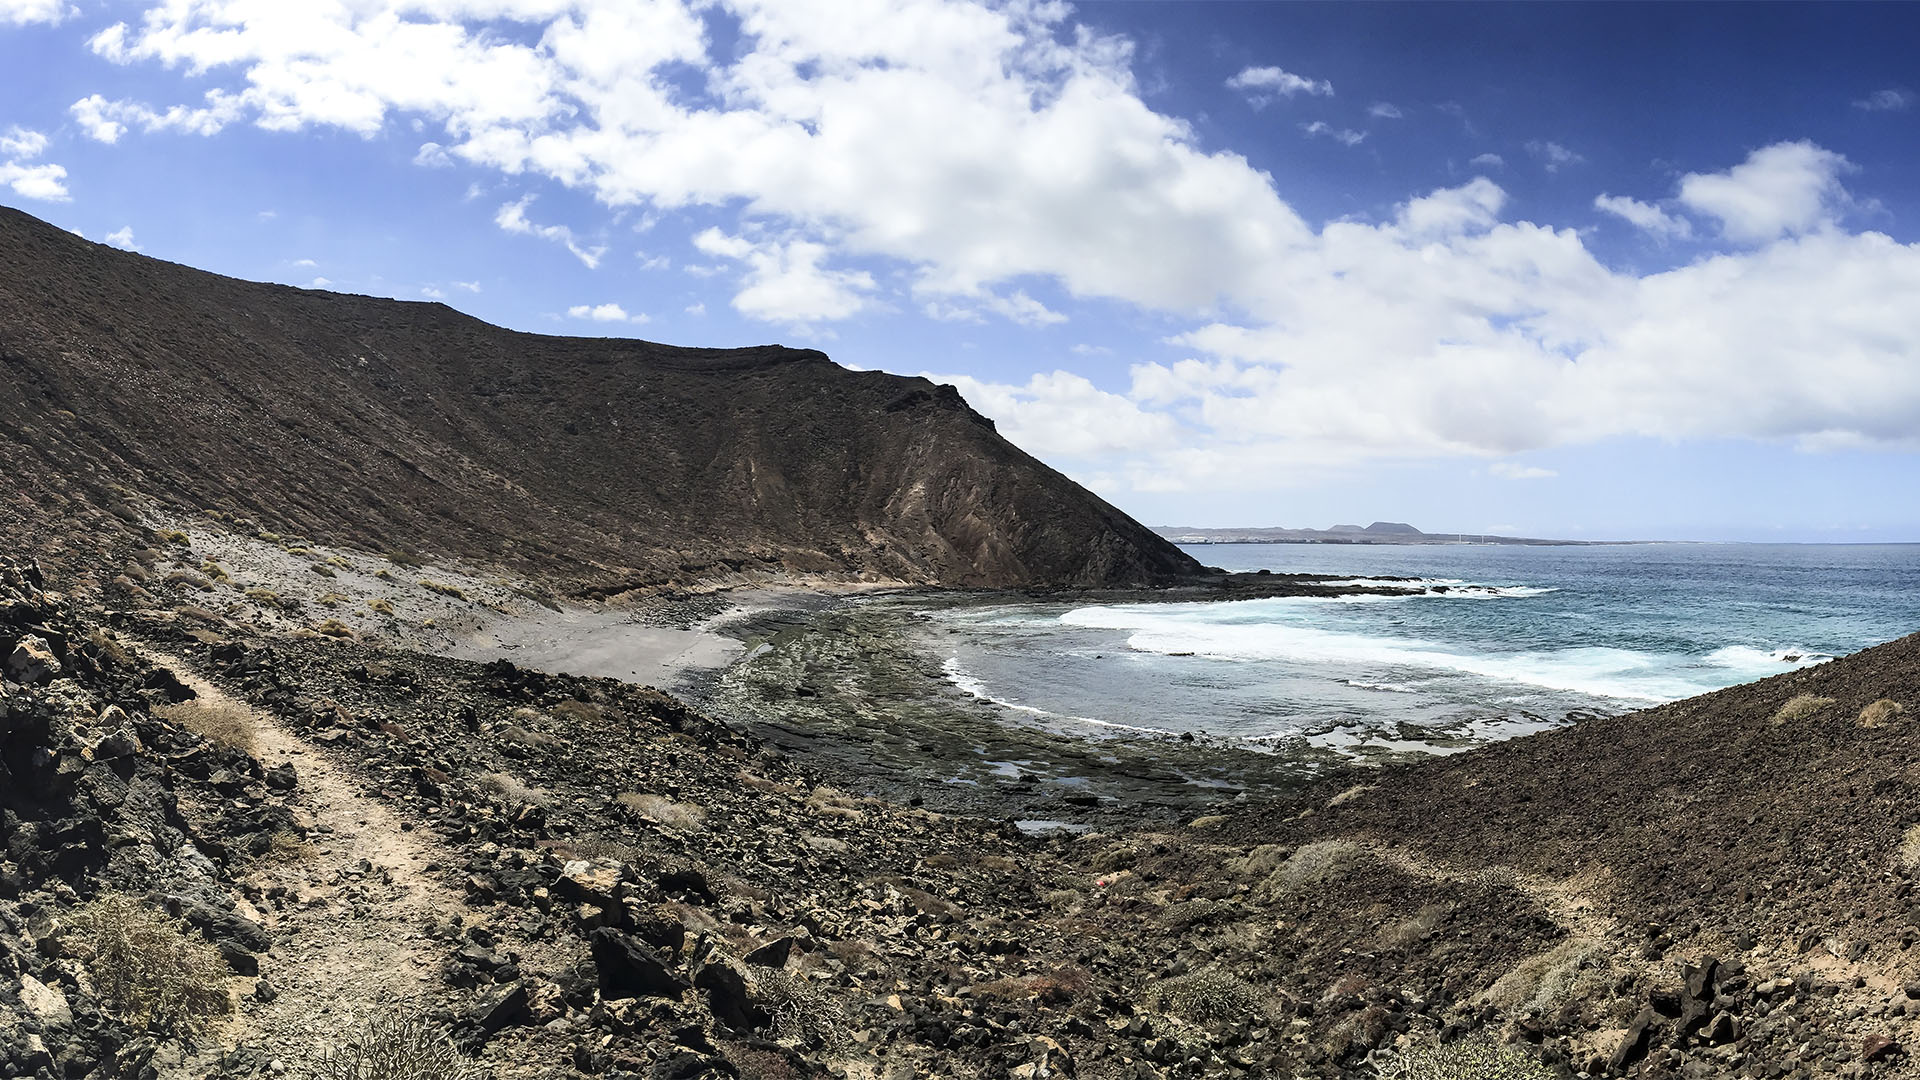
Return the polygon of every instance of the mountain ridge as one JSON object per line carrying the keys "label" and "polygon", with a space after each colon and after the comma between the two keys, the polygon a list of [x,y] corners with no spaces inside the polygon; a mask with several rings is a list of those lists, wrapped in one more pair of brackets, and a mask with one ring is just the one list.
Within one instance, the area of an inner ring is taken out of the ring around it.
{"label": "mountain ridge", "polygon": [[0,448],[0,466],[19,481],[1,522],[31,537],[90,550],[82,525],[109,530],[158,506],[180,512],[214,511],[270,530],[363,549],[460,557],[554,578],[583,594],[668,586],[743,570],[828,578],[969,587],[1142,585],[1194,574],[1198,564],[1112,506],[1006,441],[951,388],[922,379],[840,368],[823,353],[773,345],[731,349],[684,348],[637,340],[553,337],[498,328],[437,302],[393,301],[242,281],[90,243],[16,210],[0,211],[0,422],[19,435]]}

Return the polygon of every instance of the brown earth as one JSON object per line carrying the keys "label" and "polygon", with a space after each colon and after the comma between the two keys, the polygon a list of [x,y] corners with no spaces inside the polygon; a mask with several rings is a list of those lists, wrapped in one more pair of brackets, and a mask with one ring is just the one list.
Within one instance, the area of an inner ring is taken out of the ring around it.
{"label": "brown earth", "polygon": [[553,337],[501,330],[436,303],[401,302],[239,281],[88,242],[15,210],[0,208],[0,470],[0,533],[32,540],[45,557],[78,545],[70,562],[99,566],[111,527],[143,516],[151,499],[176,512],[212,509],[262,530],[370,551],[466,557],[598,595],[749,571],[960,586],[1139,586],[1199,570],[1173,545],[1003,439],[949,387],[874,371],[848,371],[818,352],[771,346],[729,350],[682,348],[642,341]]}

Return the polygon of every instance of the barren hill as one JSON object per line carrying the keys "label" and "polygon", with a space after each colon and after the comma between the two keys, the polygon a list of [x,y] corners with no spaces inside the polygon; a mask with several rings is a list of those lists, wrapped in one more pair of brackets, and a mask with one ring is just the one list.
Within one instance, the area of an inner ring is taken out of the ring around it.
{"label": "barren hill", "polygon": [[10,490],[0,501],[0,526],[52,547],[88,543],[145,497],[172,508],[247,516],[266,529],[364,549],[470,557],[601,593],[754,568],[960,586],[1145,584],[1199,569],[1171,544],[1005,440],[951,388],[914,378],[842,369],[819,352],[771,346],[731,350],[681,348],[641,341],[554,337],[505,331],[435,303],[400,302],[240,281],[93,244],[19,212],[0,208],[0,455]]}

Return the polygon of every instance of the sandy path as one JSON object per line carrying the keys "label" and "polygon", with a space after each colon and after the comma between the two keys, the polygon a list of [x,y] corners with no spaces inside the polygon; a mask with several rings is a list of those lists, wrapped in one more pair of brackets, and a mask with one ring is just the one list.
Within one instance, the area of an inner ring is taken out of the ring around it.
{"label": "sandy path", "polygon": [[299,857],[255,866],[242,878],[270,898],[284,890],[277,904],[271,899],[256,910],[239,897],[242,911],[267,925],[277,943],[261,960],[261,976],[279,995],[267,1004],[251,997],[251,980],[235,980],[248,993],[233,1016],[212,1031],[195,1057],[162,1069],[162,1077],[199,1077],[219,1054],[243,1045],[261,1048],[295,1075],[310,1074],[305,1065],[358,1026],[374,1010],[425,996],[436,980],[436,956],[448,947],[426,936],[426,923],[467,911],[460,896],[427,874],[428,865],[448,863],[450,855],[422,832],[406,831],[390,808],[362,792],[349,774],[279,725],[274,717],[224,693],[175,657],[146,648],[152,659],[169,667],[208,704],[244,708],[253,716],[257,756],[268,769],[291,762],[300,781],[292,803],[312,842]]}

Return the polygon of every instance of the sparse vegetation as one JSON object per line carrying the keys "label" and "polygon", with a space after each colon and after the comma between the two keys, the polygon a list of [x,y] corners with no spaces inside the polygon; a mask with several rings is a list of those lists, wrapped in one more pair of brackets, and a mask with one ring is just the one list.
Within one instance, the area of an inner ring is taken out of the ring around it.
{"label": "sparse vegetation", "polygon": [[1902,704],[1892,699],[1882,698],[1863,707],[1856,720],[1861,727],[1874,728],[1884,726],[1899,717],[1905,710]]}
{"label": "sparse vegetation", "polygon": [[1218,969],[1208,968],[1186,974],[1158,980],[1148,986],[1145,996],[1146,1007],[1196,1022],[1219,1020],[1236,1022],[1252,1018],[1263,1010],[1263,999],[1258,990],[1244,980]]}
{"label": "sparse vegetation", "polygon": [[666,827],[688,832],[696,832],[704,829],[707,815],[705,810],[697,805],[680,802],[655,794],[628,792],[616,796],[616,802],[633,813]]}
{"label": "sparse vegetation", "polygon": [[396,613],[392,604],[384,598],[375,598],[367,602],[368,609],[376,614],[392,616]]}
{"label": "sparse vegetation", "polygon": [[370,1016],[361,1029],[340,1046],[322,1057],[317,1073],[317,1080],[478,1080],[483,1075],[474,1062],[462,1055],[447,1032],[418,1011],[410,1009],[381,1009]]}
{"label": "sparse vegetation", "polygon": [[1363,850],[1356,844],[1343,840],[1324,840],[1305,845],[1296,851],[1273,871],[1255,890],[1256,899],[1270,901],[1308,885],[1323,881],[1360,858]]}
{"label": "sparse vegetation", "polygon": [[354,632],[350,626],[337,618],[329,618],[314,626],[315,631],[326,636],[338,638],[349,638],[354,636]]}
{"label": "sparse vegetation", "polygon": [[252,753],[255,742],[255,727],[249,710],[243,705],[231,702],[214,703],[204,698],[195,698],[187,701],[158,707],[153,710],[154,714],[214,742]]}
{"label": "sparse vegetation", "polygon": [[843,1048],[849,1041],[849,1022],[846,1010],[806,977],[779,970],[763,970],[756,974],[755,997],[771,1018],[773,1038],[784,1043],[816,1046],[830,1050]]}
{"label": "sparse vegetation", "polygon": [[1554,1072],[1518,1049],[1502,1046],[1482,1037],[1445,1045],[1433,1044],[1419,1046],[1375,1066],[1381,1080],[1553,1080]]}
{"label": "sparse vegetation", "polygon": [[543,806],[547,804],[547,797],[511,774],[496,771],[484,774],[477,780],[480,787],[501,797],[510,803]]}
{"label": "sparse vegetation", "polygon": [[1834,703],[1836,699],[1804,693],[1794,696],[1782,705],[1772,718],[1772,723],[1779,724],[1797,721],[1810,717]]}
{"label": "sparse vegetation", "polygon": [[423,578],[418,581],[419,586],[431,592],[455,599],[463,600],[467,599],[465,592],[456,586],[428,579]]}
{"label": "sparse vegetation", "polygon": [[89,972],[100,993],[120,1016],[133,1025],[171,1034],[188,1034],[204,1025],[207,1020],[226,1011],[229,1003],[225,988],[228,971],[219,951],[180,921],[141,899],[108,891],[79,912],[75,925]]}
{"label": "sparse vegetation", "polygon": [[213,581],[224,583],[232,581],[229,573],[221,564],[216,561],[210,559],[203,562],[200,568],[200,573]]}

